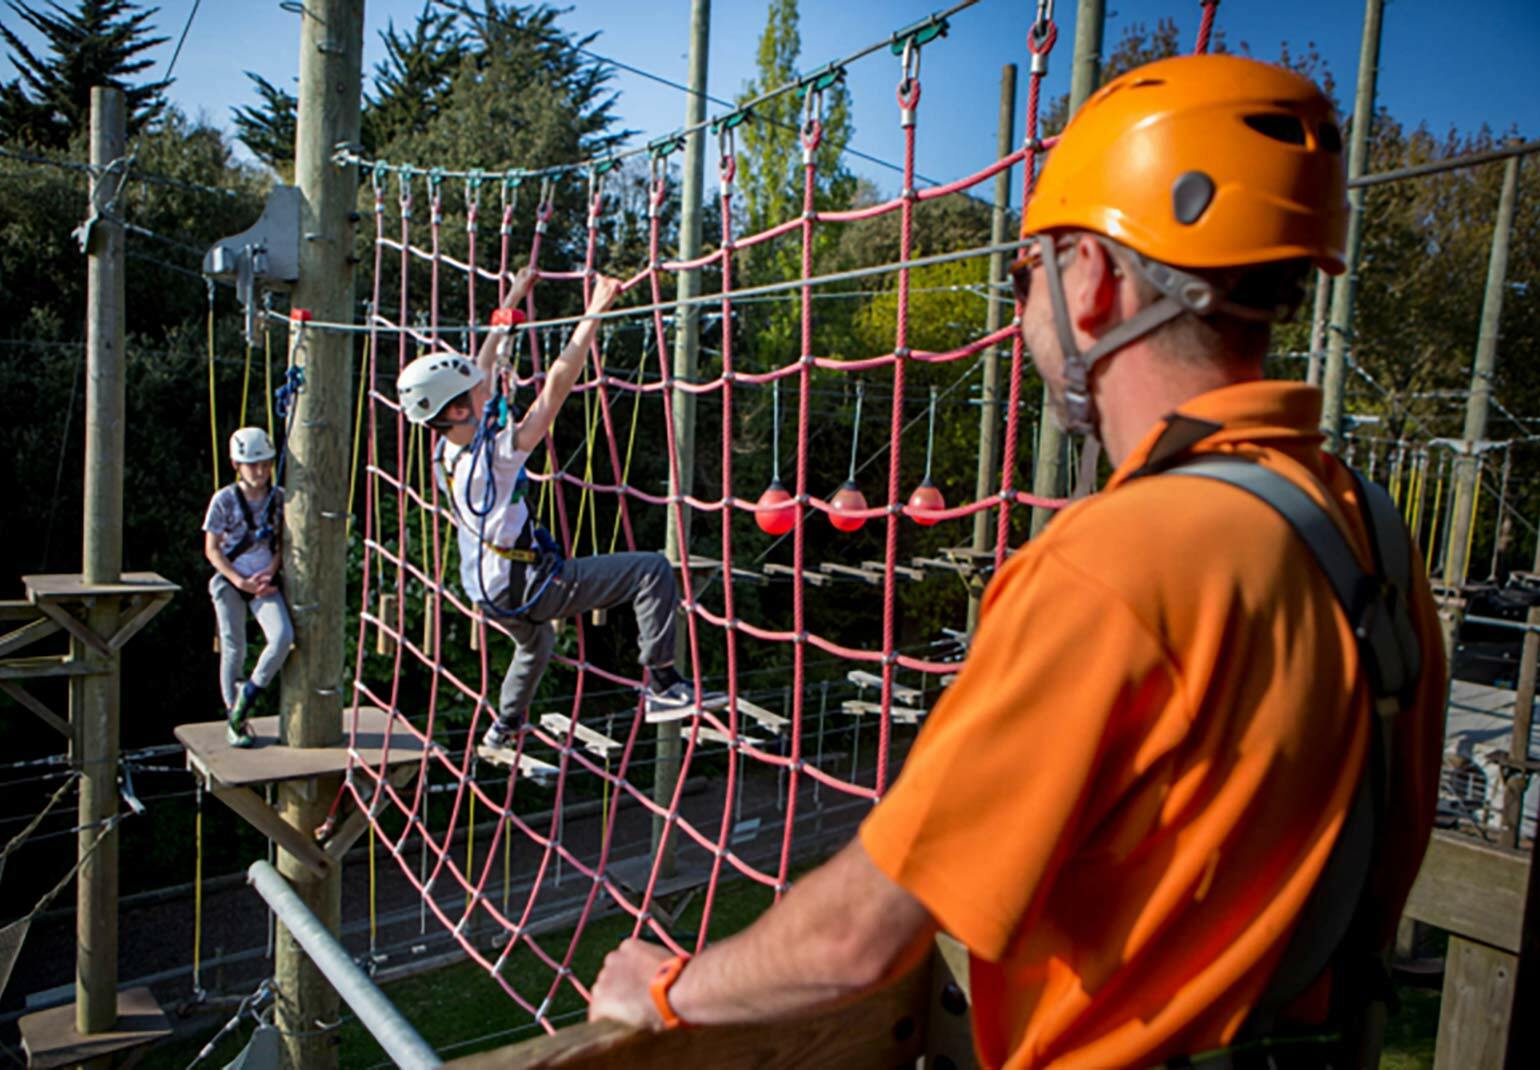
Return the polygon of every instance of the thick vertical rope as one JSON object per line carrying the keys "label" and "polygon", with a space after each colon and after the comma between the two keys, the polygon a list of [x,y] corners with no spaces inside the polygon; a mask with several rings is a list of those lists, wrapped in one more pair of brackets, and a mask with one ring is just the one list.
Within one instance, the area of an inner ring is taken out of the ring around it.
{"label": "thick vertical rope", "polygon": [[[1012,335],[1011,359],[1000,487],[1000,497],[995,545],[995,570],[1003,566],[1009,543],[1010,523],[1010,504],[1013,499],[1019,441],[1022,379],[1026,357],[1024,337],[1020,329],[1021,309],[1018,304],[1016,311],[1016,329]],[[1057,29],[1048,5],[1039,3],[1037,20],[1028,32],[1027,45],[1031,57],[1026,111],[1022,190],[1023,212],[1030,198],[1035,181],[1037,157],[1042,145],[1039,133],[1041,90],[1042,82],[1048,71],[1050,55],[1057,39]],[[1041,418],[1050,419],[1051,415],[1045,412]]]}
{"label": "thick vertical rope", "polygon": [[1217,9],[1219,5],[1219,0],[1201,0],[1202,8],[1202,14],[1194,51],[1200,54],[1208,52]]}

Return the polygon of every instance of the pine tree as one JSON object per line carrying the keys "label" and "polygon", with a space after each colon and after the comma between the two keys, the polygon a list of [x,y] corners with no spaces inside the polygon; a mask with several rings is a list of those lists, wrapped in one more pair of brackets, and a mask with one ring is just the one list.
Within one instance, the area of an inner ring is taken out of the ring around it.
{"label": "pine tree", "polygon": [[149,21],[159,9],[143,8],[132,0],[80,0],[72,12],[50,2],[46,11],[20,0],[6,0],[11,13],[45,37],[48,54],[41,56],[28,47],[13,30],[0,22],[0,39],[4,40],[20,76],[0,86],[0,139],[25,141],[39,146],[61,148],[89,125],[90,88],[106,84],[125,90],[129,133],[134,135],[161,115],[166,103],[164,92],[170,81],[136,83],[132,79],[154,63],[140,54],[169,40],[155,35]]}
{"label": "pine tree", "polygon": [[253,82],[261,100],[261,105],[233,107],[232,111],[238,139],[259,159],[287,177],[292,170],[297,128],[297,97],[253,72],[247,70],[246,75]]}
{"label": "pine tree", "polygon": [[464,35],[457,25],[457,13],[451,10],[435,12],[426,3],[409,34],[397,30],[392,21],[381,34],[387,57],[375,66],[372,91],[366,95],[362,140],[369,152],[402,136],[423,133],[442,109],[445,94],[463,58]]}

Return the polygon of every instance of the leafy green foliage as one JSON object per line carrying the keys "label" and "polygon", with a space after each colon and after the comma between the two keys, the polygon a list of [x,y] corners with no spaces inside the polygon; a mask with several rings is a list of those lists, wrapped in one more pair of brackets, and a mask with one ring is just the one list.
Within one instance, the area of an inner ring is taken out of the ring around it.
{"label": "leafy green foliage", "polygon": [[260,104],[239,106],[232,109],[232,118],[240,141],[258,158],[286,178],[292,177],[297,127],[297,97],[253,72],[247,70],[246,75],[252,82],[260,99]]}

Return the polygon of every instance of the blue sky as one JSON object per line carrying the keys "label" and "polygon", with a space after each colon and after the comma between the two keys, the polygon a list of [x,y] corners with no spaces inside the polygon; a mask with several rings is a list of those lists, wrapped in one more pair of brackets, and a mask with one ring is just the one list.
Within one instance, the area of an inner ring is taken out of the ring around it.
{"label": "blue sky", "polygon": [[[1516,127],[1526,137],[1540,136],[1540,94],[1534,91],[1535,68],[1540,67],[1540,0],[1488,0],[1460,5],[1441,0],[1387,0],[1381,62],[1380,101],[1405,122],[1427,122],[1433,130]],[[1024,103],[1026,24],[1034,5],[1028,0],[986,0],[953,18],[950,35],[925,50],[917,170],[939,179],[974,170],[993,158],[1000,66],[1019,63]],[[229,129],[230,106],[253,101],[244,69],[291,88],[297,71],[298,20],[271,0],[204,0],[176,68],[172,98],[182,109]],[[1275,58],[1283,41],[1298,49],[1314,41],[1347,95],[1356,75],[1363,9],[1359,0],[1298,0],[1285,4],[1260,0],[1222,0],[1217,19],[1233,46],[1245,41],[1260,58]],[[602,31],[594,50],[677,81],[685,80],[689,0],[577,0],[565,23],[577,31]],[[857,50],[945,5],[939,0],[802,0],[803,70]],[[855,121],[855,148],[897,162],[902,144],[893,92],[898,60],[881,52],[853,65],[849,74]],[[730,99],[749,79],[766,6],[761,0],[716,0],[713,12],[709,85],[712,95]],[[626,125],[653,137],[683,125],[684,94],[621,72],[613,84],[622,95],[617,112]],[[1198,0],[1108,0],[1108,47],[1130,23],[1173,16],[1189,41],[1195,33],[1200,11]],[[382,57],[379,32],[389,20],[409,25],[423,0],[368,0],[365,51],[366,68]],[[1057,0],[1061,35],[1052,57],[1047,94],[1067,90],[1075,0]],[[192,5],[192,0],[163,0],[156,22],[174,42]],[[897,186],[894,173],[857,159],[852,168],[890,191]],[[171,55],[169,43],[156,52],[158,72]],[[14,15],[0,9],[0,22],[16,27]],[[12,77],[10,62],[0,59],[0,77]]]}

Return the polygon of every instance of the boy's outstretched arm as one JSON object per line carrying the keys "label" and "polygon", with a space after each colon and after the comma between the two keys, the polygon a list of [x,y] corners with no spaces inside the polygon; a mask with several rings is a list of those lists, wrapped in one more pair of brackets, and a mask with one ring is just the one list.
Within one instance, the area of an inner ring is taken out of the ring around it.
{"label": "boy's outstretched arm", "polygon": [[[597,321],[590,318],[579,323],[562,352],[547,370],[544,385],[519,425],[514,446],[522,452],[533,452],[544,438],[577,380],[597,326]],[[620,292],[621,281],[601,275],[596,281],[585,316],[598,316],[608,309]]]}

